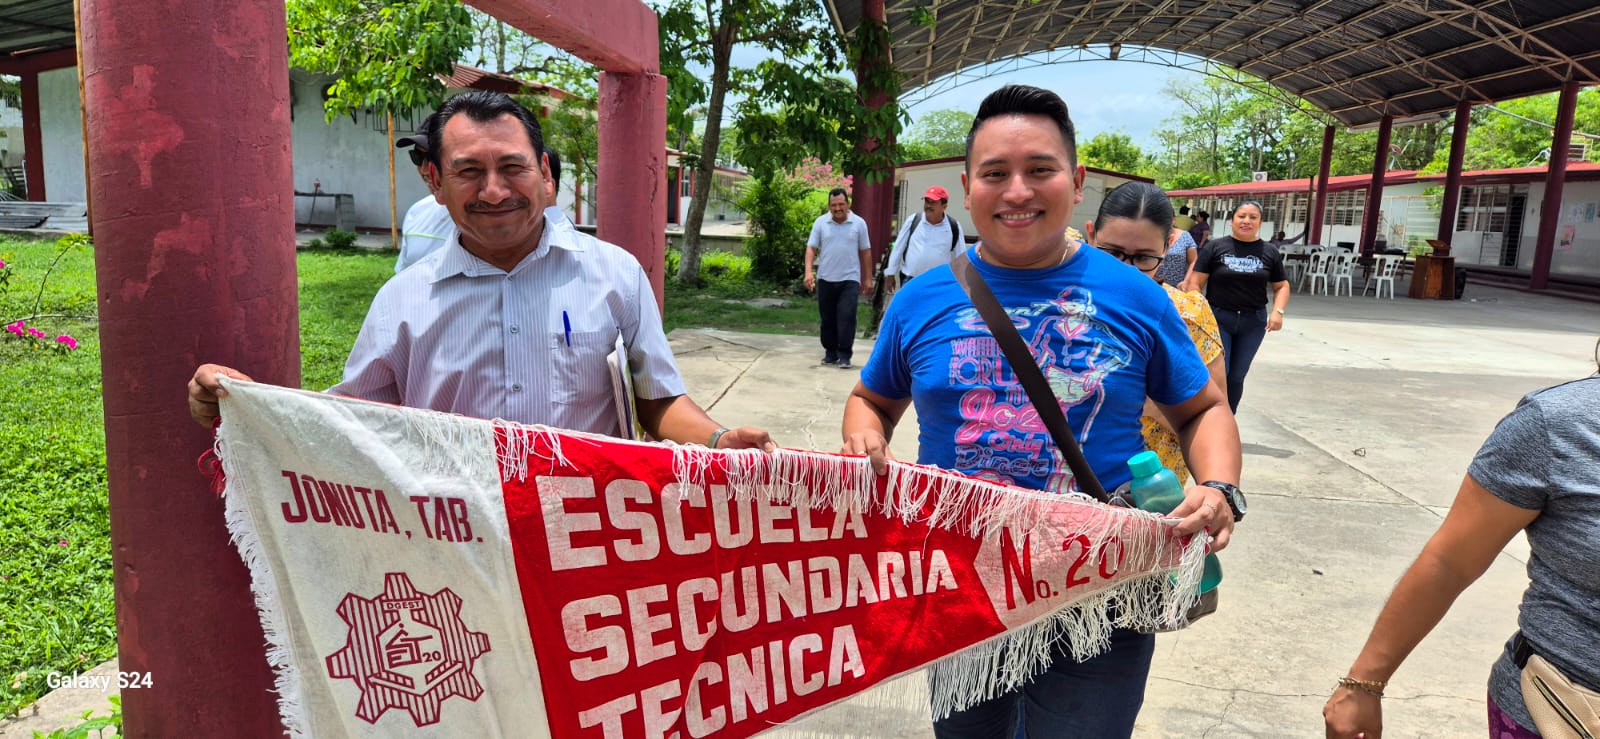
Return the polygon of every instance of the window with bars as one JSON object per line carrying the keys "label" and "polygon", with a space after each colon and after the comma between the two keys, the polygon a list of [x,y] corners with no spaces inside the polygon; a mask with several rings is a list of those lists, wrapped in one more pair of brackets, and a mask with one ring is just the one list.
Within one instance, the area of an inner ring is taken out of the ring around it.
{"label": "window with bars", "polygon": [[1366,191],[1362,190],[1349,190],[1330,194],[1325,215],[1325,221],[1328,225],[1341,226],[1361,225],[1364,211]]}
{"label": "window with bars", "polygon": [[1290,200],[1289,215],[1288,222],[1293,223],[1307,223],[1307,214],[1309,210],[1308,199],[1305,195],[1293,195]]}
{"label": "window with bars", "polygon": [[1510,205],[1513,185],[1490,185],[1488,186],[1463,186],[1455,230],[1459,232],[1502,232],[1506,229],[1507,213]]}

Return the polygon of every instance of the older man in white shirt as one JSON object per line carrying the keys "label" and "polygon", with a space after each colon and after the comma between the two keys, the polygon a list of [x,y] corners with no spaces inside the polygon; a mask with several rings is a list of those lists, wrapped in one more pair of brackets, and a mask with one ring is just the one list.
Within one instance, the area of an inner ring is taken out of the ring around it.
{"label": "older man in white shirt", "polygon": [[[345,367],[344,379],[329,392],[379,402],[605,434],[620,433],[606,359],[621,338],[632,371],[639,423],[655,438],[725,448],[775,448],[765,430],[747,427],[730,430],[717,424],[687,396],[662,328],[653,292],[639,263],[624,250],[550,221],[544,209],[554,194],[538,123],[531,112],[501,93],[472,92],[449,99],[438,111],[429,141],[430,177],[440,203],[448,208],[460,237],[392,278],[377,294]],[[209,425],[217,415],[218,375],[247,378],[230,368],[203,364],[189,384],[189,410],[197,422]]]}
{"label": "older man in white shirt", "polygon": [[903,226],[893,246],[884,274],[894,276],[901,284],[938,266],[948,264],[955,254],[966,245],[960,224],[946,214],[949,198],[948,190],[939,186],[931,186],[924,192],[922,213],[909,219]]}
{"label": "older man in white shirt", "polygon": [[[402,221],[400,251],[395,267],[396,274],[434,252],[457,240],[459,233],[449,209],[438,200],[432,186],[429,173],[428,138],[433,118],[429,115],[414,134],[397,139],[395,146],[399,148],[410,147],[409,155],[424,180],[429,182],[430,194],[416,201],[407,211]],[[545,211],[549,223],[571,225],[571,221],[554,201],[559,195],[561,163],[558,153],[553,148],[546,148],[544,152],[549,162],[551,187],[556,194]]]}

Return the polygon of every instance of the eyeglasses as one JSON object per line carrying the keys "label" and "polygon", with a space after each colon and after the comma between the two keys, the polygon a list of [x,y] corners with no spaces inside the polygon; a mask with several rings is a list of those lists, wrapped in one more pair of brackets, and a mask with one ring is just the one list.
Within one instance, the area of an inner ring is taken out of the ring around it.
{"label": "eyeglasses", "polygon": [[1103,247],[1097,247],[1102,251],[1116,258],[1125,263],[1133,266],[1142,272],[1151,272],[1158,268],[1164,260],[1163,255],[1141,254],[1129,254],[1118,249]]}

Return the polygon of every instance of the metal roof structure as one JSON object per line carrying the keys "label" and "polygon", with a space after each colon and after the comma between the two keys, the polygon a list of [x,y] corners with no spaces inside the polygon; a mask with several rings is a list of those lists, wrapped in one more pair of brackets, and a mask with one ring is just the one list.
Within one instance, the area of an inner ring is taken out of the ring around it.
{"label": "metal roof structure", "polygon": [[73,48],[75,41],[73,3],[69,0],[10,0],[0,3],[0,59],[14,59],[40,53]]}
{"label": "metal roof structure", "polygon": [[[892,39],[891,61],[907,90],[933,85],[976,67],[1042,53],[1060,61],[1119,58],[1181,66],[1194,59],[1207,60],[1263,79],[1282,91],[1306,100],[1349,127],[1366,127],[1390,115],[1398,122],[1442,115],[1461,101],[1484,103],[1555,91],[1568,80],[1600,85],[1600,3],[1593,0],[884,0]],[[861,0],[824,0],[837,31],[852,35],[862,19]]]}

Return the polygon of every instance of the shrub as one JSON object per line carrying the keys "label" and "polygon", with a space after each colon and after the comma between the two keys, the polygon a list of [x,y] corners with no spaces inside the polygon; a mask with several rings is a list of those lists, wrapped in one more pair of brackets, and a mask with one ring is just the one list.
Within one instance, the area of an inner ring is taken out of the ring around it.
{"label": "shrub", "polygon": [[737,203],[749,216],[752,235],[746,238],[746,251],[750,259],[750,276],[758,280],[780,284],[795,280],[802,275],[805,244],[811,223],[826,207],[826,198],[806,184],[779,173],[754,178],[748,181]]}
{"label": "shrub", "polygon": [[338,229],[332,229],[324,235],[324,239],[328,247],[336,249],[345,249],[353,247],[357,239],[357,233]]}

